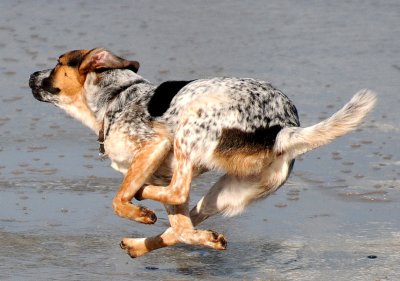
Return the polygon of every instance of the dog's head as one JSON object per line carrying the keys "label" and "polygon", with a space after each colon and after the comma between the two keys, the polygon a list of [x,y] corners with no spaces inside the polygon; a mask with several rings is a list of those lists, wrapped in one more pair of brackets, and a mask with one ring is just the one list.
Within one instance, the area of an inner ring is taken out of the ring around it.
{"label": "dog's head", "polygon": [[[86,118],[94,119],[93,112],[89,107],[86,95],[86,88],[94,84],[100,86],[102,81],[108,81],[107,84],[112,83],[116,85],[128,76],[130,80],[139,69],[139,63],[136,61],[131,61],[123,59],[102,48],[98,48],[90,50],[76,50],[68,52],[60,56],[56,65],[53,69],[49,69],[35,72],[30,76],[29,85],[35,98],[40,101],[53,103],[57,106],[62,108],[70,114],[84,122],[91,128],[96,129],[95,124]],[[120,74],[122,69],[124,69],[124,75]],[[91,85],[88,85],[87,79],[91,81]]]}
{"label": "dog's head", "polygon": [[76,50],[68,52],[60,56],[57,64],[54,68],[36,72],[30,76],[29,85],[35,98],[41,101],[57,104],[61,102],[65,102],[69,99],[73,100],[77,94],[81,92],[89,72],[95,72],[101,76],[102,71],[110,69],[129,69],[137,73],[140,64],[136,61],[129,61],[116,56],[104,49],[97,48],[92,50]]}

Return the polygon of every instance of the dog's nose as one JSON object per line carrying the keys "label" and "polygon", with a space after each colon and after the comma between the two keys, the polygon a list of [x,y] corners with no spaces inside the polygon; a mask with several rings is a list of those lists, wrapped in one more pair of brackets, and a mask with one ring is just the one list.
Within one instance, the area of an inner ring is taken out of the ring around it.
{"label": "dog's nose", "polygon": [[30,75],[29,82],[29,86],[32,90],[35,86],[36,88],[35,81],[36,77],[40,74],[40,71],[37,71],[35,72]]}

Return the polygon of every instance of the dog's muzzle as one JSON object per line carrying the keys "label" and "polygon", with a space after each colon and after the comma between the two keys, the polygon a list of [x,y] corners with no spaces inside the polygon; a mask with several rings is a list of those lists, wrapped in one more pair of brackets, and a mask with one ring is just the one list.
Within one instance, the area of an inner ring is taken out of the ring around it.
{"label": "dog's muzzle", "polygon": [[29,80],[29,87],[31,88],[34,98],[40,101],[45,102],[50,102],[44,98],[43,95],[44,92],[42,88],[43,74],[43,73],[47,71],[38,71],[31,74]]}

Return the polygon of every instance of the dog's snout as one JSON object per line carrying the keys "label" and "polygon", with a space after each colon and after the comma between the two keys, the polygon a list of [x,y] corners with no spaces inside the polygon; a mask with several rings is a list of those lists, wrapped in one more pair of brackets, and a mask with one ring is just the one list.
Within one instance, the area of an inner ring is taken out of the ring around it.
{"label": "dog's snout", "polygon": [[31,74],[29,78],[29,87],[31,88],[33,96],[39,101],[55,103],[55,96],[60,92],[59,88],[53,86],[53,80],[51,76],[53,70],[49,69],[41,71],[37,71]]}
{"label": "dog's snout", "polygon": [[35,98],[40,101],[45,101],[42,94],[41,85],[42,81],[41,77],[44,71],[37,71],[33,73],[32,73],[29,78],[29,87],[31,88],[34,98]]}
{"label": "dog's snout", "polygon": [[39,77],[43,76],[43,74],[48,72],[48,70],[44,70],[46,71],[37,71],[31,74],[29,80],[29,87],[32,89],[38,88],[40,85],[42,79]]}
{"label": "dog's snout", "polygon": [[36,78],[39,74],[38,70],[37,72],[35,72],[30,75],[29,82],[29,87],[32,89],[36,87],[35,83],[36,79]]}
{"label": "dog's snout", "polygon": [[42,71],[37,71],[31,74],[31,78],[39,75]]}

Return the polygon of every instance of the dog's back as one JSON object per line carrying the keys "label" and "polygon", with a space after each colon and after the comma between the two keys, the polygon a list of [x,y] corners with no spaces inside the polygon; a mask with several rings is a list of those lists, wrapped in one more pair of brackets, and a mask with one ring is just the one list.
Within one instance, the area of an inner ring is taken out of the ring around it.
{"label": "dog's back", "polygon": [[209,79],[196,80],[184,86],[173,99],[169,108],[162,117],[174,131],[175,138],[180,139],[181,150],[197,165],[212,169],[218,169],[234,175],[251,175],[258,174],[262,171],[263,167],[284,154],[290,159],[329,142],[338,137],[354,129],[372,108],[375,100],[374,95],[367,91],[359,91],[347,105],[331,118],[307,128],[299,128],[300,124],[297,111],[290,99],[266,82],[251,79],[233,78],[215,78]]}
{"label": "dog's back", "polygon": [[263,161],[271,156],[270,152],[274,145],[276,136],[282,128],[300,126],[296,108],[287,97],[268,83],[252,79],[230,78],[214,78],[210,79],[195,80],[184,87],[173,99],[170,107],[162,117],[175,131],[175,138],[181,140],[181,149],[196,165],[212,169],[217,169],[237,175],[246,175],[259,173],[264,165]]}

